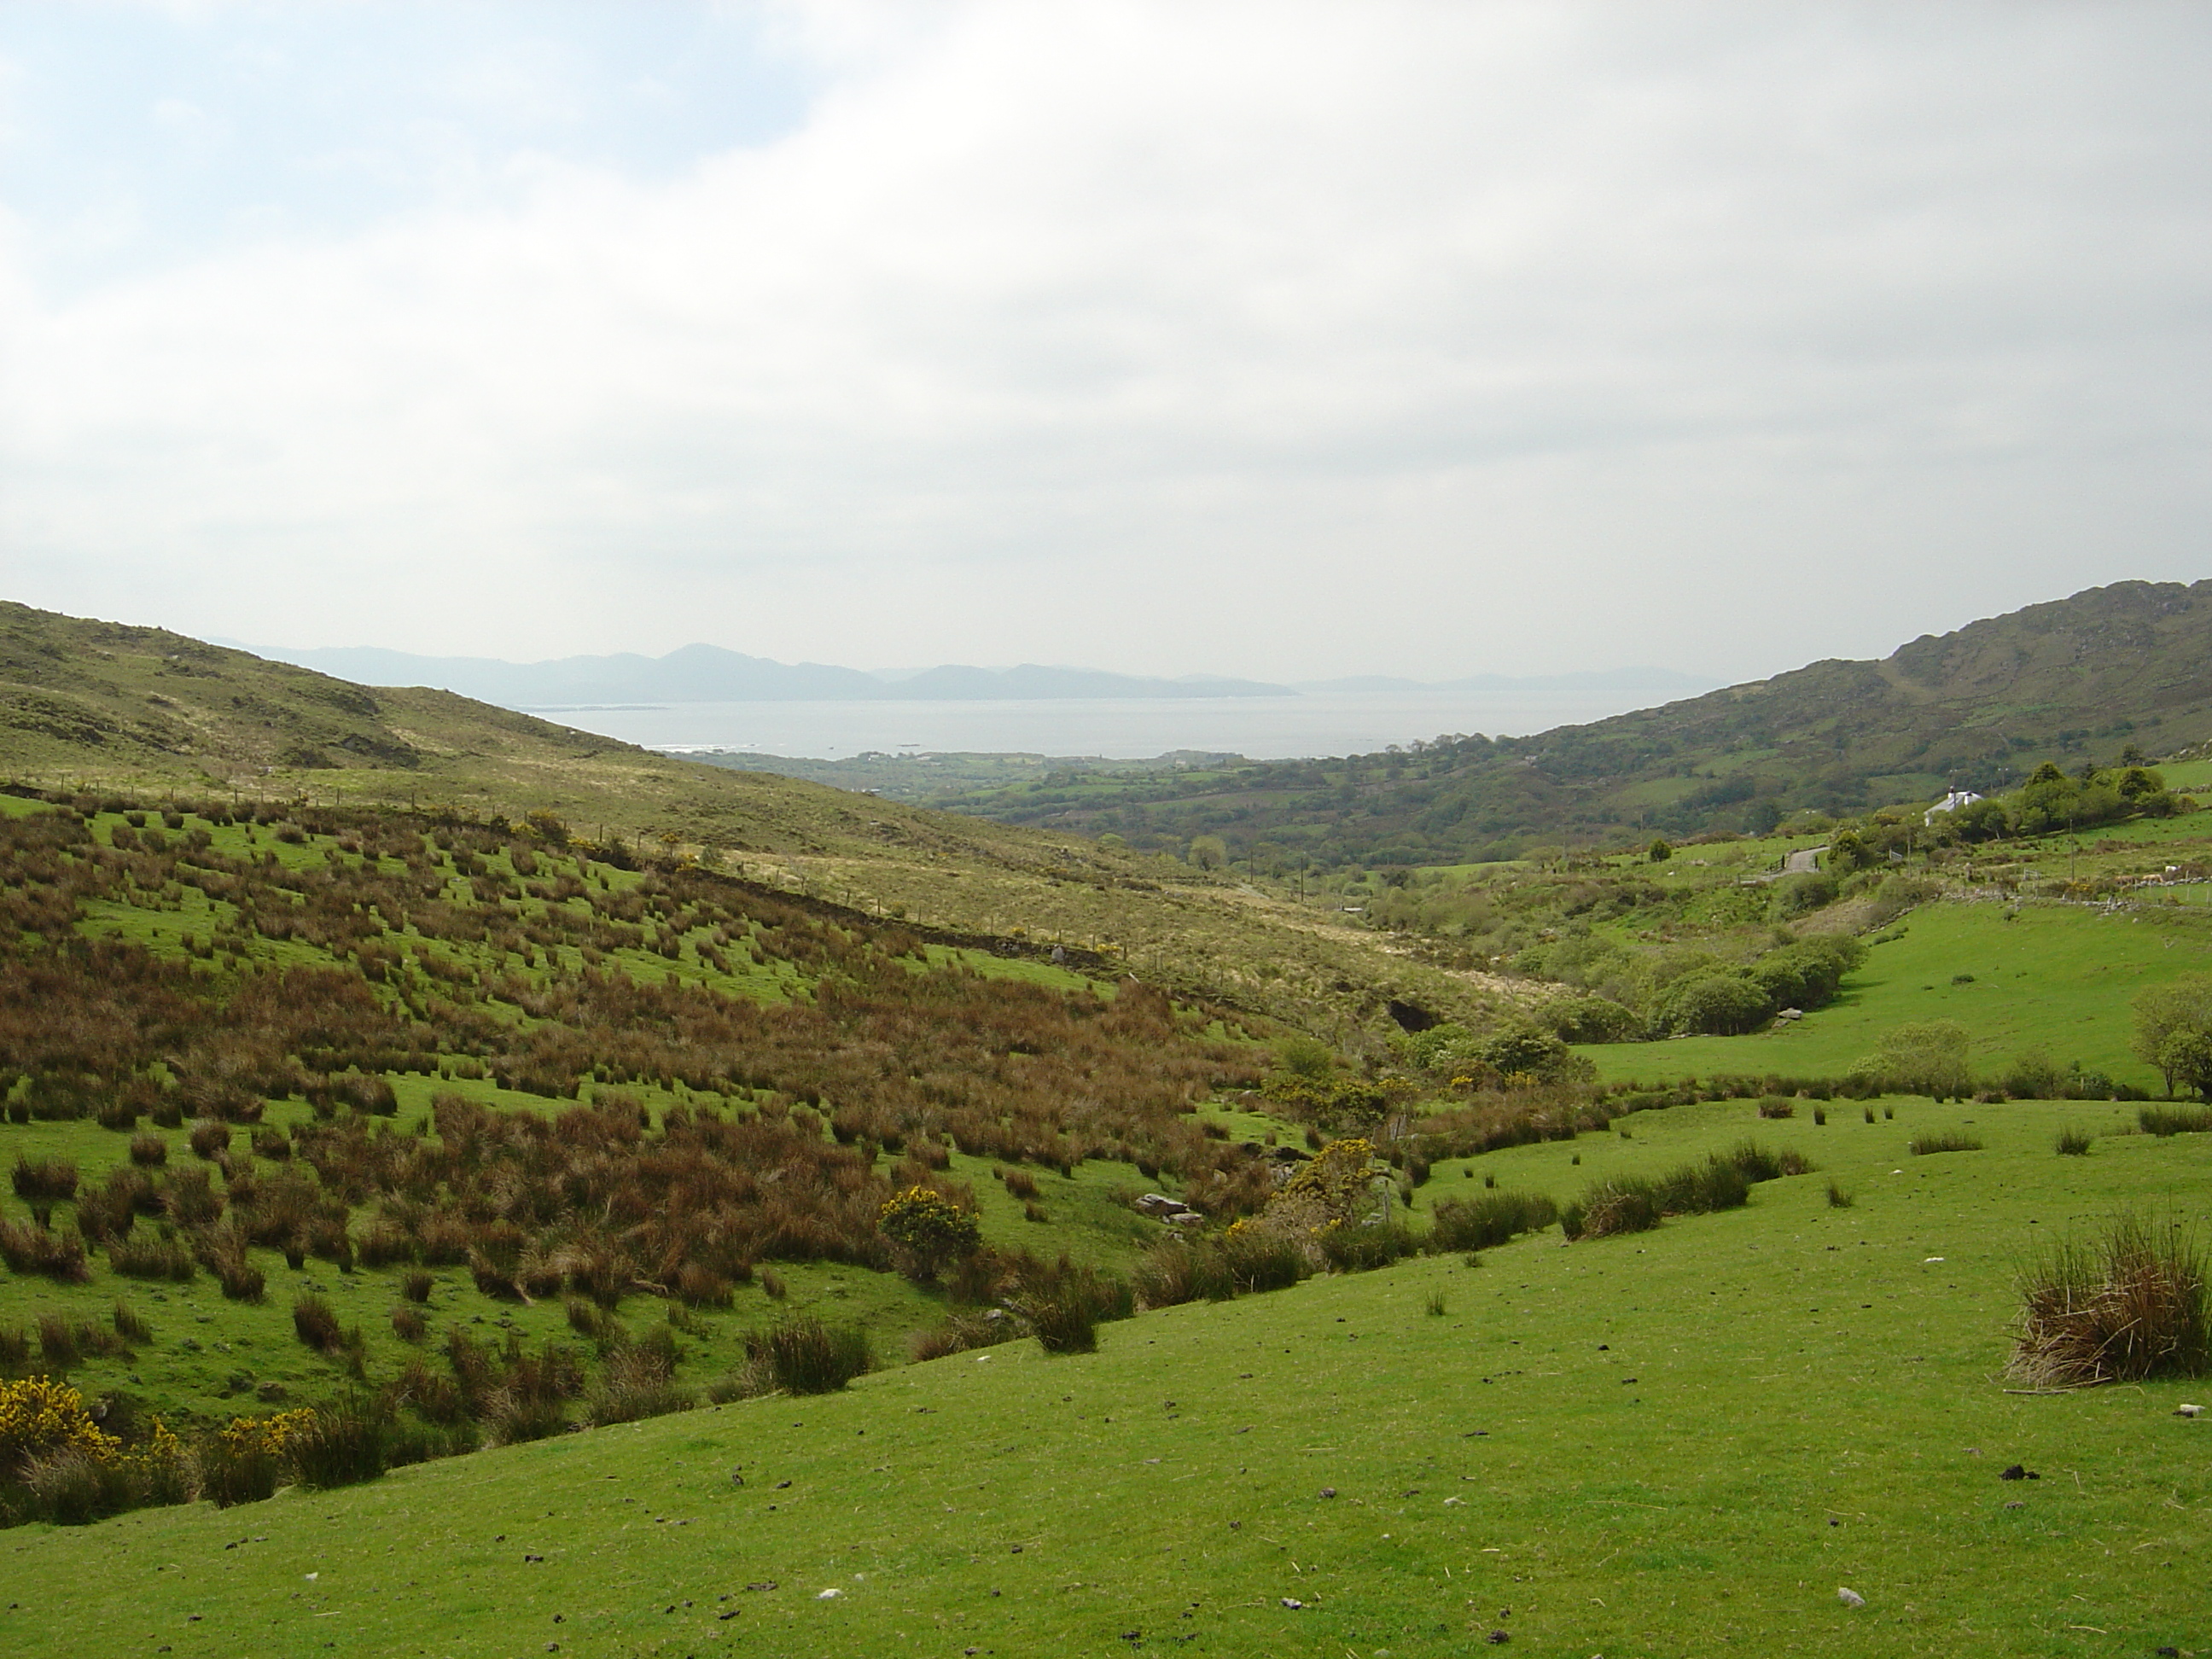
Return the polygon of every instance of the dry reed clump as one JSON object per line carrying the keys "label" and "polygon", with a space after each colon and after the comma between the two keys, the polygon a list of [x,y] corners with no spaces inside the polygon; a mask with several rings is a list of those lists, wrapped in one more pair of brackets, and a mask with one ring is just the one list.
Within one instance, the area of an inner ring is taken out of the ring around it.
{"label": "dry reed clump", "polygon": [[74,1232],[49,1231],[35,1224],[0,1219],[0,1256],[15,1273],[40,1275],[64,1283],[82,1283],[89,1277],[82,1239]]}
{"label": "dry reed clump", "polygon": [[2179,1222],[2124,1214],[2113,1218],[2092,1239],[2063,1241],[2023,1270],[2019,1281],[2022,1302],[2017,1339],[2007,1374],[2028,1387],[2060,1389],[2164,1376],[2199,1376],[2212,1370],[2212,1297],[2208,1297],[2205,1253],[2192,1231]]}
{"label": "dry reed clump", "polygon": [[608,1356],[586,1397],[585,1419],[596,1426],[634,1421],[690,1409],[696,1403],[694,1395],[674,1381],[672,1356],[665,1346],[644,1344],[617,1348]]}
{"label": "dry reed clump", "polygon": [[797,1395],[829,1393],[842,1389],[853,1379],[874,1368],[874,1359],[866,1334],[856,1328],[830,1327],[813,1316],[791,1316],[768,1329],[745,1333],[746,1359],[742,1370],[715,1391],[722,1398],[746,1397],[780,1391]]}
{"label": "dry reed clump", "polygon": [[918,1364],[979,1348],[995,1346],[1018,1339],[1023,1334],[1022,1323],[1003,1309],[993,1308],[974,1312],[954,1315],[938,1326],[913,1333],[908,1339],[909,1358]]}

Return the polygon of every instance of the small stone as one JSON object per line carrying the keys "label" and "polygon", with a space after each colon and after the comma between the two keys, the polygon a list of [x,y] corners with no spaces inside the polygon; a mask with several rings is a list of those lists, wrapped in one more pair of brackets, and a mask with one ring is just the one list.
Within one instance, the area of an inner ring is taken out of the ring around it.
{"label": "small stone", "polygon": [[1320,1490],[1319,1496],[1322,1498],[1333,1498],[1337,1496],[1336,1489],[1332,1486],[1325,1486]]}
{"label": "small stone", "polygon": [[1837,1593],[1838,1600],[1847,1607],[1856,1608],[1866,1605],[1865,1598],[1849,1588],[1839,1587]]}
{"label": "small stone", "polygon": [[1502,1629],[1497,1629],[1491,1632],[1486,1638],[1491,1645],[1501,1645],[1509,1643],[1511,1639],[1509,1632]]}
{"label": "small stone", "polygon": [[1299,1599],[1286,1596],[1280,1598],[1280,1605],[1289,1610],[1302,1610],[1305,1604]]}
{"label": "small stone", "polygon": [[836,1587],[831,1587],[818,1592],[816,1599],[820,1600],[836,1599],[842,1595],[842,1590]]}
{"label": "small stone", "polygon": [[2196,1404],[2185,1403],[2177,1407],[2174,1414],[2184,1418],[2193,1419],[2203,1415],[2203,1407]]}
{"label": "small stone", "polygon": [[2026,1508],[2024,1501],[2019,1500],[2014,1500],[2004,1504],[2003,1508],[2007,1510],[2015,1510]]}

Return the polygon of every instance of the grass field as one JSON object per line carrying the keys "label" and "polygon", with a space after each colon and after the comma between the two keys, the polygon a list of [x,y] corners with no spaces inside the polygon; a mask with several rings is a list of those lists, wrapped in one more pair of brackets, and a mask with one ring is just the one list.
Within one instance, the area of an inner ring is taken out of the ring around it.
{"label": "grass field", "polygon": [[2011,908],[1994,902],[1925,905],[1883,932],[1834,1004],[1781,1029],[1741,1037],[1695,1036],[1662,1042],[1583,1046],[1606,1079],[1657,1080],[1717,1073],[1838,1075],[1875,1047],[1881,1032],[1905,1022],[1943,1018],[1965,1023],[1974,1039],[1973,1065],[1986,1074],[2022,1052],[2041,1048],[2063,1067],[2073,1062],[2143,1088],[2160,1087],[2159,1074],[2128,1052],[2131,1000],[2142,988],[2184,972],[2212,970],[2212,919],[2198,906],[2104,913],[2087,906],[2026,903],[2008,920]]}
{"label": "grass field", "polygon": [[[2119,1127],[2122,1109],[2079,1103],[1942,1107],[1908,1100],[1893,1120],[1758,1122],[1744,1102],[1630,1118],[1630,1133],[1497,1153],[1480,1162],[1504,1183],[1569,1195],[1593,1174],[1658,1168],[1748,1136],[1808,1151],[1820,1171],[1757,1188],[1750,1209],[1668,1223],[1656,1233],[1561,1247],[1556,1231],[1488,1254],[1479,1267],[1437,1258],[1226,1304],[1181,1307],[1107,1328],[1098,1355],[1048,1360],[1028,1343],[871,1376],[842,1396],[736,1404],[403,1471],[374,1486],[237,1508],[144,1511],[83,1530],[19,1529],[0,1538],[0,1645],[46,1655],[979,1653],[1469,1654],[1506,1631],[1516,1650],[1547,1654],[2118,1655],[2212,1646],[2211,1428],[2172,1416],[2180,1383],[2025,1398],[2001,1386],[2014,1268],[2039,1243],[2130,1202],[2195,1207],[2212,1171],[2212,1137],[2104,1137],[2085,1159],[2052,1154],[2057,1127]],[[1970,1123],[1986,1152],[1913,1158],[1910,1134]],[[1422,1200],[1466,1185],[1447,1165]],[[1856,1196],[1849,1209],[1827,1205],[1831,1176]],[[2017,1462],[2040,1480],[1999,1480]]]}

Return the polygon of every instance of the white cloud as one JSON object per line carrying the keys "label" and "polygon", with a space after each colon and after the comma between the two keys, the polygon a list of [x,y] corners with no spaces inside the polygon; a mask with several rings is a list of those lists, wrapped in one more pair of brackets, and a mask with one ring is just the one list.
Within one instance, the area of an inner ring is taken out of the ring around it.
{"label": "white cloud", "polygon": [[[860,662],[1036,658],[1167,672],[1456,673],[1650,659],[1733,675],[1846,653],[2106,579],[2203,574],[2207,21],[2170,9],[1305,5],[796,8],[778,39],[824,64],[831,83],[799,131],[653,182],[514,151],[506,205],[431,206],[319,243],[252,243],[75,297],[41,296],[15,237],[0,244],[0,521],[20,598],[239,636],[525,655],[714,641],[770,655]],[[550,72],[543,86],[489,88],[501,101],[569,95]]]}

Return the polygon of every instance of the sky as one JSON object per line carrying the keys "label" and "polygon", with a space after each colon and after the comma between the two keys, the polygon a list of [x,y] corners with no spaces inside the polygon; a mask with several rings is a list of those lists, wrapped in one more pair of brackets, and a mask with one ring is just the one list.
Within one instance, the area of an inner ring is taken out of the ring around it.
{"label": "sky", "polygon": [[1652,664],[1730,680],[1851,656],[2107,581],[2212,576],[2212,9],[2196,3],[1526,3],[1173,0],[738,3],[475,0],[0,0],[0,599],[292,648],[357,645],[520,659],[710,642],[763,657],[876,665],[1031,661],[1286,680],[1378,672],[1432,679]]}

